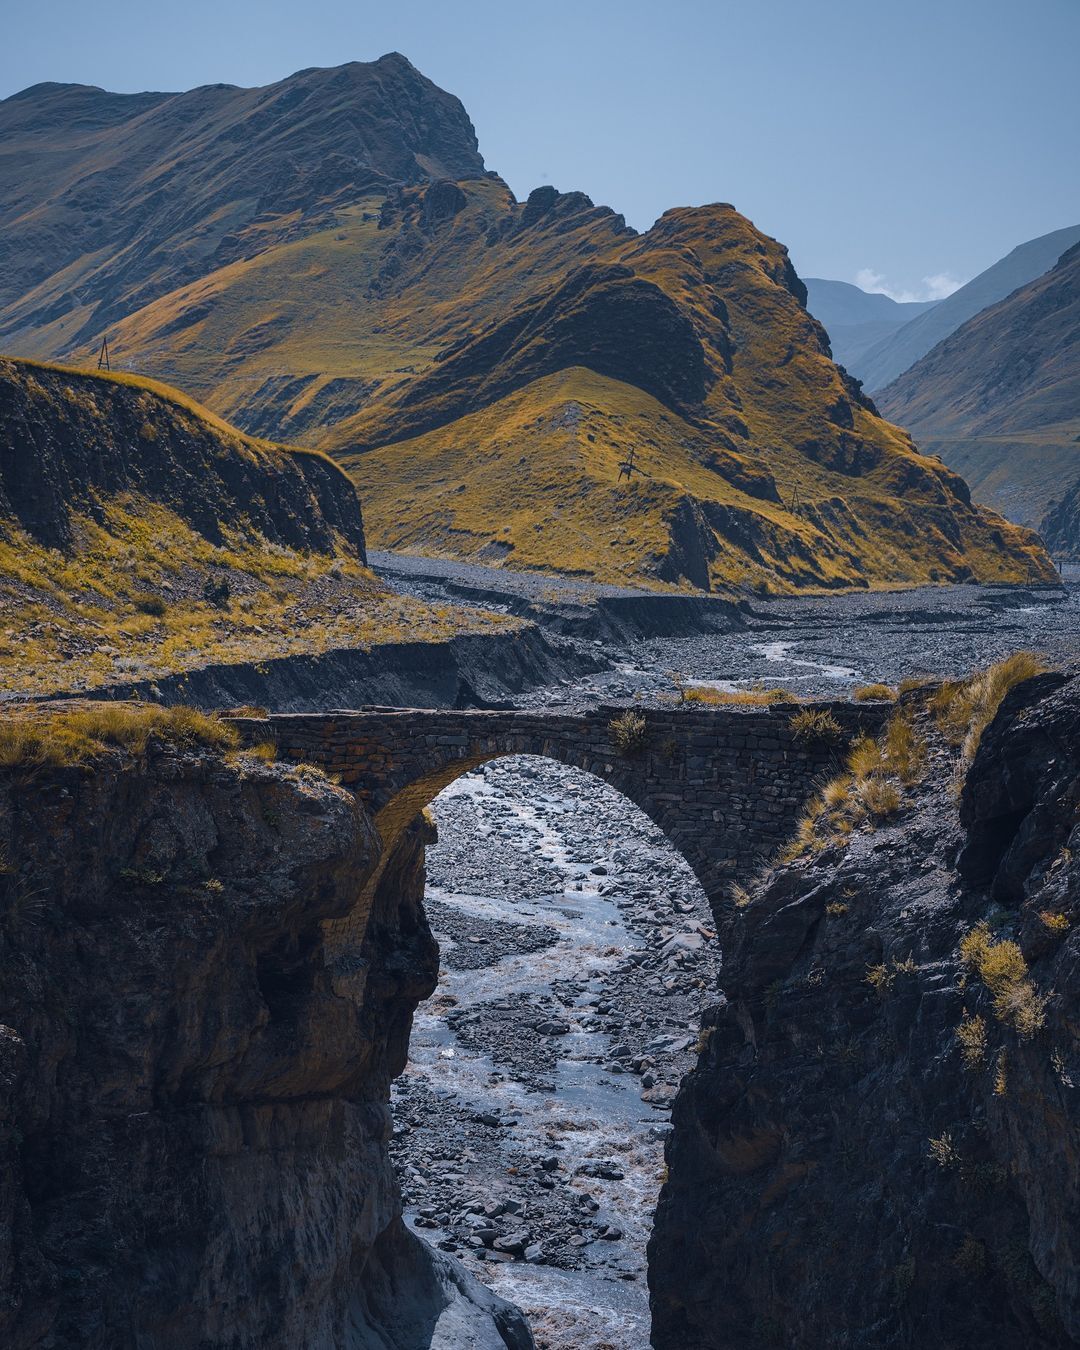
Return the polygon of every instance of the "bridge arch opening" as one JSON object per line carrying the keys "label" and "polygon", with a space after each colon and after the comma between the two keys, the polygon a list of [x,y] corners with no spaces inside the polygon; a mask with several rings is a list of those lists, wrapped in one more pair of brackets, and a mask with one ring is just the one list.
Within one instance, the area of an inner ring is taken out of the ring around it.
{"label": "bridge arch opening", "polygon": [[715,982],[718,961],[708,900],[694,872],[658,824],[626,795],[599,776],[549,756],[503,754],[458,769],[433,796],[438,842],[428,845],[426,907],[441,950],[439,987],[415,1015],[409,1066],[394,1087],[399,1172],[411,1223],[539,1320],[559,1318],[566,1344],[648,1345],[645,1249],[661,1180],[668,1105],[696,1053],[698,1017]]}

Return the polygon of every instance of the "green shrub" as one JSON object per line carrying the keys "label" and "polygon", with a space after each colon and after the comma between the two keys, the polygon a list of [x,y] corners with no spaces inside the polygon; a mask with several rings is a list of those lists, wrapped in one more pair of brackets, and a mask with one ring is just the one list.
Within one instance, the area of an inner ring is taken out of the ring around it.
{"label": "green shrub", "polygon": [[609,733],[612,745],[625,756],[641,753],[647,741],[647,725],[643,715],[631,709],[627,709],[609,722]]}

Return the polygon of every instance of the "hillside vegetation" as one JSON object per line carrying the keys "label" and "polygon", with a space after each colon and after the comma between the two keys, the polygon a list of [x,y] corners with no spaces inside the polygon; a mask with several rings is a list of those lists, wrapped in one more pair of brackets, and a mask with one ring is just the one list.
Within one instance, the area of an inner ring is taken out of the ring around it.
{"label": "hillside vegetation", "polygon": [[[44,354],[91,360],[106,326],[116,363],[179,383],[250,433],[316,446],[341,460],[359,486],[375,545],[578,574],[606,581],[767,591],[966,580],[1031,583],[1053,579],[1052,568],[1035,537],[970,504],[965,484],[885,421],[831,360],[824,331],[805,309],[806,293],[783,249],[727,204],[669,211],[643,236],[584,195],[540,187],[523,204],[482,164],[465,111],[397,56],[370,65],[303,73],[266,91],[198,91],[175,99],[192,125],[175,155],[138,132],[140,150],[171,182],[193,180],[188,216],[131,209],[139,259],[152,254],[162,264],[140,289],[82,260],[44,276],[0,311],[0,326]],[[20,144],[52,145],[73,92],[20,95]],[[101,118],[92,138],[96,155],[119,153],[137,130],[114,96],[84,90],[78,97]],[[349,174],[313,178],[296,168],[341,146],[332,130],[344,116],[356,161]],[[248,157],[223,152],[250,123],[253,162],[282,175],[280,194],[263,185],[253,204]],[[73,200],[50,169],[47,191],[33,189],[27,160],[17,188],[26,200],[37,191],[45,216]],[[97,306],[69,313],[68,272]],[[208,242],[172,267],[184,229]],[[202,183],[200,152],[212,155],[214,191]],[[171,104],[139,114],[157,126]],[[241,221],[219,239],[221,220]]]}
{"label": "hillside vegetation", "polygon": [[[400,189],[347,213],[336,228],[267,251],[160,301],[115,328],[115,351],[154,368],[184,366],[211,401],[250,428],[312,442],[341,459],[359,485],[373,542],[386,547],[570,572],[605,580],[769,591],[978,578],[1003,581],[1049,580],[1051,570],[1034,538],[971,505],[963,483],[881,419],[832,362],[784,250],[727,205],[669,212],[643,237],[581,195],[541,190],[519,205],[502,183],[486,180]],[[635,472],[619,476],[632,453]]]}
{"label": "hillside vegetation", "polygon": [[283,448],[242,435],[186,398],[152,383],[0,358],[0,693],[41,694],[154,678],[216,662],[268,660],[283,655],[484,630],[494,620],[469,610],[440,610],[388,591],[367,568],[360,508],[352,484],[334,463],[316,452]]}

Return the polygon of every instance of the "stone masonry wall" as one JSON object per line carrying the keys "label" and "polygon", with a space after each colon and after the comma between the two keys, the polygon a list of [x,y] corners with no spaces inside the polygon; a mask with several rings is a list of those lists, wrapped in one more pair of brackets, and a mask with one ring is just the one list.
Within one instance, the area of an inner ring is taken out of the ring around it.
{"label": "stone masonry wall", "polygon": [[[237,719],[249,741],[273,740],[283,758],[308,762],[340,778],[373,815],[387,851],[420,810],[456,777],[494,758],[518,753],[544,756],[592,773],[624,793],[659,825],[692,866],[715,910],[725,906],[729,885],[753,872],[787,840],[814,785],[832,771],[843,747],[795,737],[790,724],[796,705],[641,709],[646,724],[643,745],[634,753],[621,752],[613,745],[610,724],[624,709],[604,706],[582,716],[547,712],[378,709]],[[848,736],[878,729],[890,712],[889,706],[841,702],[811,705],[830,712]],[[356,941],[362,937],[371,883],[339,933]]]}

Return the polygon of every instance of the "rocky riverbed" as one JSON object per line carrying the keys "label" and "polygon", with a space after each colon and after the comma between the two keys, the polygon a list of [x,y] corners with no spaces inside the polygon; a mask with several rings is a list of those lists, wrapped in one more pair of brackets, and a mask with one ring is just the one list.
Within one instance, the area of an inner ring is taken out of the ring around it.
{"label": "rocky riverbed", "polygon": [[[644,1253],[662,1175],[669,1102],[695,1058],[701,1010],[713,1002],[720,961],[705,897],[684,860],[631,803],[596,780],[545,760],[521,758],[496,763],[451,785],[434,804],[440,842],[428,851],[427,910],[443,954],[439,988],[416,1015],[408,1069],[394,1088],[395,1150],[410,1226],[528,1312],[540,1350],[643,1350],[650,1342]],[[1074,584],[1061,590],[1017,591],[971,587],[749,603],[683,636],[660,635],[624,645],[592,644],[611,668],[523,695],[519,706],[582,706],[632,699],[648,703],[669,699],[685,684],[782,686],[804,696],[834,696],[871,682],[963,674],[1023,647],[1064,662],[1080,653],[1080,592]]]}
{"label": "rocky riverbed", "polygon": [[648,1314],[644,1249],[660,1184],[670,1101],[695,1055],[699,1014],[716,980],[719,958],[706,899],[684,860],[635,806],[598,781],[540,759],[501,760],[453,784],[435,803],[441,842],[429,849],[427,907],[443,953],[439,989],[415,1018],[408,1069],[394,1088],[395,1151],[410,1224],[528,1312],[539,1346],[552,1350],[648,1346]]}
{"label": "rocky riverbed", "polygon": [[540,689],[522,699],[529,706],[637,698],[649,701],[671,697],[680,685],[703,683],[729,690],[757,685],[781,686],[803,697],[840,697],[869,682],[895,683],[908,676],[949,677],[971,673],[1018,649],[1034,650],[1052,663],[1075,659],[1080,650],[1080,585],[1074,582],[1058,590],[1012,590],[975,586],[748,602],[736,623],[682,635],[647,638],[613,654],[613,668],[559,688]]}
{"label": "rocky riverbed", "polygon": [[[1031,649],[1055,663],[1074,659],[1080,651],[1080,574],[1070,568],[1060,587],[1024,588],[966,585],[770,599],[699,597],[700,609],[691,617],[678,609],[686,595],[603,587],[568,578],[555,585],[549,577],[463,563],[374,553],[375,567],[395,589],[432,601],[472,604],[504,613],[526,612],[544,628],[572,615],[574,623],[558,631],[580,634],[574,641],[610,667],[598,673],[533,690],[514,699],[517,705],[584,704],[630,698],[649,700],[671,697],[681,683],[703,682],[733,689],[757,684],[780,685],[802,696],[835,697],[866,683],[894,682],[911,675],[946,677],[969,673],[1019,649]],[[584,614],[606,603],[648,599],[653,603],[637,620],[642,636],[580,636],[590,628]]]}

